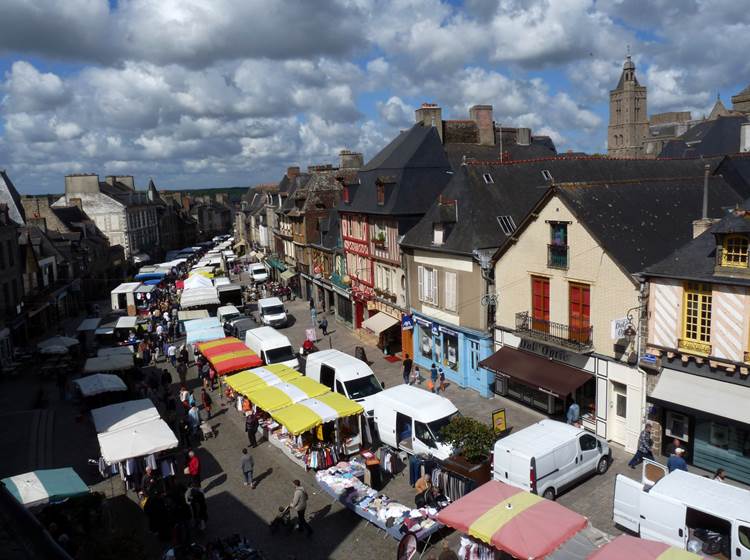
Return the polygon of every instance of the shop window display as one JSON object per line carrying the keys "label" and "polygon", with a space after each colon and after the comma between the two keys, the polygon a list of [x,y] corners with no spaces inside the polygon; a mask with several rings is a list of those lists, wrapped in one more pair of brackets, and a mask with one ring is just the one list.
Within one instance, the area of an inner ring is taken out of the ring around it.
{"label": "shop window display", "polygon": [[429,360],[432,360],[432,350],[433,344],[432,337],[430,331],[422,328],[420,328],[420,351],[423,357]]}
{"label": "shop window display", "polygon": [[443,365],[448,367],[456,371],[459,369],[459,358],[458,337],[447,333],[443,333],[443,349],[444,347]]}

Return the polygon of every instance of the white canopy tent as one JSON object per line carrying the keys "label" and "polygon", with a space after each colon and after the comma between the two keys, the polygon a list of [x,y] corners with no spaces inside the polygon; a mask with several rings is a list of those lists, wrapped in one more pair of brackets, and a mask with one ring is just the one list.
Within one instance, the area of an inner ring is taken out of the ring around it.
{"label": "white canopy tent", "polygon": [[110,371],[118,371],[130,369],[134,367],[134,361],[132,355],[130,356],[122,354],[112,354],[114,355],[103,356],[99,356],[87,359],[84,368],[84,373],[94,373]]}
{"label": "white canopy tent", "polygon": [[121,430],[160,418],[158,411],[150,399],[139,399],[110,405],[91,410],[92,417],[97,433],[112,432]]}
{"label": "white canopy tent", "polygon": [[111,392],[125,391],[128,388],[119,376],[111,374],[95,374],[77,379],[72,382],[79,387],[81,393],[84,397],[88,397],[104,393]]}
{"label": "white canopy tent", "polygon": [[201,275],[198,274],[191,276],[185,280],[183,286],[184,291],[199,288],[209,288],[213,286],[211,279]]}
{"label": "white canopy tent", "polygon": [[115,355],[123,355],[132,357],[134,353],[133,347],[129,345],[127,346],[122,346],[99,348],[96,355],[99,357],[105,357]]}
{"label": "white canopy tent", "polygon": [[115,431],[104,432],[97,435],[99,442],[102,456],[107,463],[111,464],[135,457],[139,457],[177,447],[178,441],[171,429],[163,420],[157,418],[140,424]]}
{"label": "white canopy tent", "polygon": [[78,332],[85,331],[93,331],[97,329],[101,321],[101,318],[88,318],[83,320],[80,324],[77,329]]}
{"label": "white canopy tent", "polygon": [[79,344],[78,339],[64,336],[54,336],[41,342],[37,345],[40,350],[49,347],[61,347],[69,348]]}
{"label": "white canopy tent", "polygon": [[188,290],[184,290],[180,299],[180,306],[183,308],[196,307],[221,304],[215,287],[210,288],[196,288]]}
{"label": "white canopy tent", "polygon": [[132,329],[136,327],[137,321],[137,316],[127,316],[125,317],[120,317],[117,321],[115,328],[118,329]]}

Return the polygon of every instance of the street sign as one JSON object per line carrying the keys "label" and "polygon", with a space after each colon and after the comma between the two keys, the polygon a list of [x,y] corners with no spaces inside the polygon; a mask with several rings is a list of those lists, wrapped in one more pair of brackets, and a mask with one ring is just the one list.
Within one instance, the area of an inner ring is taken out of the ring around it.
{"label": "street sign", "polygon": [[504,408],[492,411],[492,424],[493,428],[496,433],[500,433],[504,432],[507,428],[506,410]]}

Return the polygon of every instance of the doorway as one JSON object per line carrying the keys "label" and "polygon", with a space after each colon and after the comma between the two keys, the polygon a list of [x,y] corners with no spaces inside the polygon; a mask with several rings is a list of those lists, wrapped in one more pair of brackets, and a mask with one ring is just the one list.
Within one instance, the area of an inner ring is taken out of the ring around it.
{"label": "doorway", "polygon": [[627,434],[627,385],[620,383],[611,381],[611,386],[610,409],[614,412],[610,435],[612,440],[618,443],[624,444]]}

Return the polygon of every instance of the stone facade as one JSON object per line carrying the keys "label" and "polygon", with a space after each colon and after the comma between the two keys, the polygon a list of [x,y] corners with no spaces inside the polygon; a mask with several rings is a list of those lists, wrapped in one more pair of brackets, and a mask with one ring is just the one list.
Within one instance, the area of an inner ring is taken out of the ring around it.
{"label": "stone facade", "polygon": [[610,91],[610,115],[608,131],[608,155],[612,157],[629,158],[636,158],[644,155],[644,146],[649,134],[649,127],[647,109],[647,88],[639,84],[635,72],[635,66],[629,55],[624,64],[622,73],[617,87]]}

